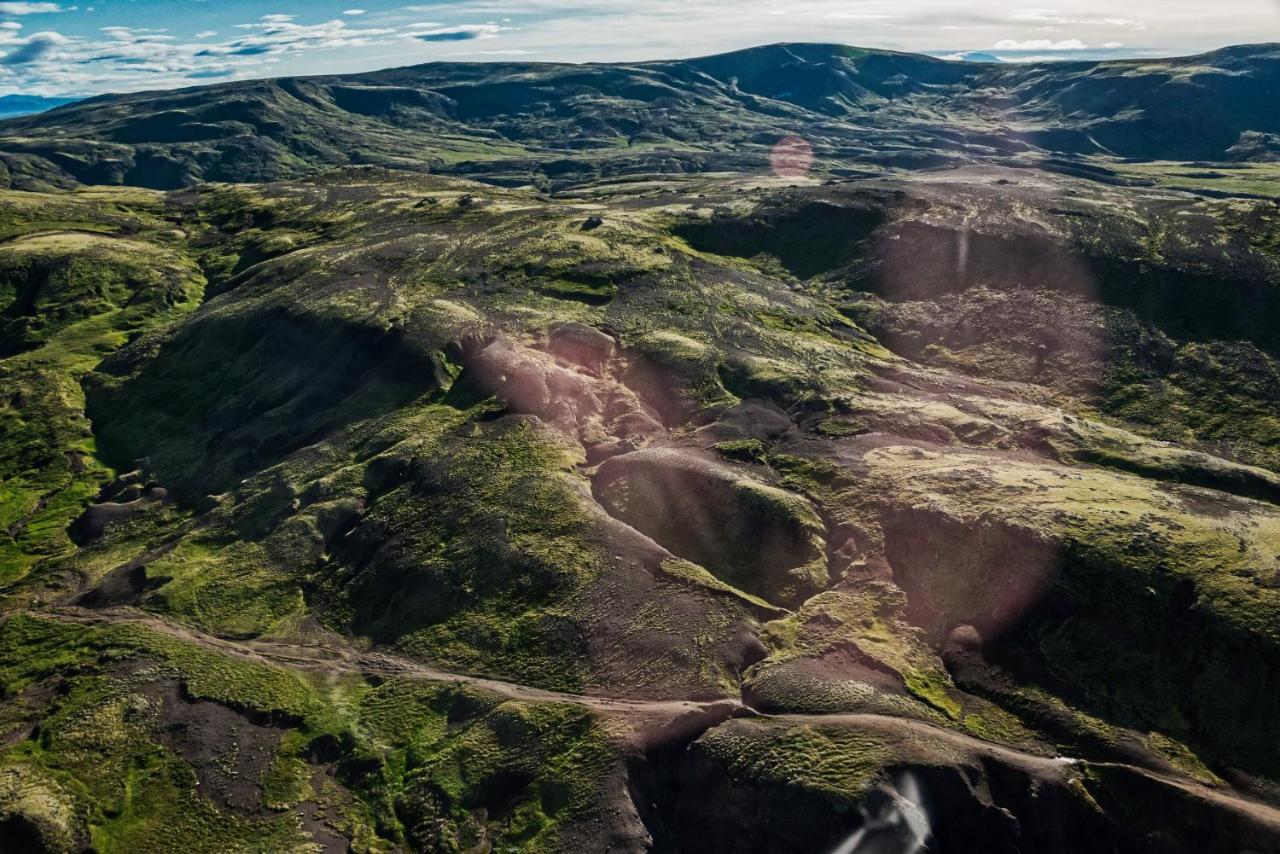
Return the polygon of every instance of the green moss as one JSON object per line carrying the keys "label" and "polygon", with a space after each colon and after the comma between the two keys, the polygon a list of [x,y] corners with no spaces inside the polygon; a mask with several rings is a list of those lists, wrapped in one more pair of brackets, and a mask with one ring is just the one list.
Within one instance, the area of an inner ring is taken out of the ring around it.
{"label": "green moss", "polygon": [[926,643],[922,632],[908,623],[905,616],[906,600],[898,589],[882,582],[872,582],[855,591],[829,590],[808,600],[794,614],[767,624],[762,637],[771,651],[770,656],[747,672],[747,683],[774,707],[785,709],[832,712],[841,710],[841,703],[852,703],[845,710],[866,710],[869,703],[901,708],[905,705],[893,699],[877,697],[866,687],[852,689],[831,677],[824,688],[831,695],[823,697],[824,685],[814,685],[801,696],[789,696],[778,689],[794,684],[794,677],[780,681],[773,677],[790,671],[788,665],[798,660],[819,660],[829,655],[860,660],[864,666],[899,679],[904,692],[924,705],[913,710],[916,716],[931,717],[940,714],[949,720],[961,719],[960,696],[943,666]]}
{"label": "green moss", "polygon": [[309,781],[314,771],[306,762],[296,756],[286,755],[276,755],[261,776],[260,783],[263,795],[263,804],[270,810],[285,810],[313,797],[315,793]]}
{"label": "green moss", "polygon": [[[478,811],[502,812],[507,816],[491,826],[495,846],[534,851],[557,851],[557,832],[564,822],[596,812],[600,779],[613,760],[613,752],[587,712],[576,707],[505,702],[474,722],[431,744],[418,747],[411,753],[403,791],[397,803],[403,809],[412,804],[433,803],[444,824],[432,827],[425,822],[409,829],[410,837],[420,845],[448,851],[465,847]],[[508,803],[495,780],[525,781],[524,792]]]}
{"label": "green moss", "polygon": [[138,241],[76,235],[44,234],[11,242],[0,253],[0,383],[9,391],[0,401],[0,565],[0,581],[14,581],[39,561],[71,551],[65,529],[112,474],[97,458],[79,382],[101,358],[125,342],[128,336],[174,319],[198,303],[202,283],[188,258]]}
{"label": "green moss", "polygon": [[860,435],[867,432],[868,428],[858,420],[847,418],[825,418],[818,422],[817,432],[822,435],[835,438],[842,438]]}
{"label": "green moss", "polygon": [[850,727],[801,725],[775,727],[765,724],[738,722],[733,725],[714,728],[694,743],[697,749],[723,765],[732,778],[750,780],[757,783],[800,788],[852,801],[859,801],[872,786],[893,755],[890,742],[874,733]]}
{"label": "green moss", "polygon": [[994,743],[1016,745],[1033,745],[1038,739],[1032,730],[1017,717],[998,706],[992,705],[977,712],[965,713],[960,723],[966,731],[979,738]]}
{"label": "green moss", "polygon": [[[1042,599],[1053,606],[1037,612],[1021,634],[1059,684],[1072,686],[1071,698],[1093,714],[1133,729],[1156,730],[1206,752],[1274,774],[1274,763],[1262,746],[1273,732],[1280,697],[1264,676],[1277,654],[1276,608],[1280,608],[1280,594],[1267,584],[1280,534],[1280,517],[1266,504],[1237,499],[1215,505],[1213,513],[1197,512],[1209,494],[1155,485],[1143,479],[1102,470],[1005,461],[996,467],[979,457],[933,454],[903,448],[873,451],[867,458],[875,471],[889,474],[879,463],[892,456],[892,486],[877,474],[871,477],[873,488],[897,491],[905,500],[928,493],[938,510],[962,520],[985,514],[1004,520],[1010,542],[1055,544],[1053,586]],[[954,608],[980,594],[983,586],[955,590],[947,594]],[[979,479],[984,488],[954,491],[954,484]],[[950,575],[941,575],[931,588],[936,596]]]}
{"label": "green moss", "polygon": [[724,441],[714,444],[713,449],[724,458],[741,462],[756,463],[763,463],[765,458],[765,448],[759,440],[753,439]]}
{"label": "green moss", "polygon": [[667,575],[713,591],[726,593],[745,602],[758,612],[769,613],[779,613],[780,609],[757,597],[733,587],[710,573],[705,568],[679,558],[673,558],[662,561],[660,569]]}
{"label": "green moss", "polygon": [[363,693],[359,700],[359,717],[364,731],[376,742],[384,745],[432,743],[445,736],[448,728],[448,712],[454,706],[469,708],[478,713],[495,705],[497,701],[463,687],[449,688],[436,684],[404,679],[391,679]]}
{"label": "green moss", "polygon": [[784,476],[784,485],[808,495],[817,495],[829,492],[832,487],[838,484],[847,477],[838,467],[824,460],[800,457],[787,454],[771,454],[768,458],[769,464]]}
{"label": "green moss", "polygon": [[718,372],[719,352],[702,342],[673,330],[659,329],[635,338],[629,345],[637,356],[626,376],[627,383],[639,391],[646,400],[659,402],[671,418],[687,418],[698,412],[710,411],[731,405],[738,400],[723,387]]}
{"label": "green moss", "polygon": [[[398,678],[374,686],[357,679],[316,680],[278,668],[244,661],[136,625],[85,626],[19,616],[0,623],[0,683],[5,697],[16,698],[35,685],[62,679],[64,700],[40,724],[40,737],[0,754],[0,809],[5,804],[4,769],[13,768],[29,802],[19,806],[26,815],[43,802],[65,834],[73,834],[76,810],[87,810],[94,845],[107,852],[179,846],[198,851],[228,850],[258,839],[269,850],[299,844],[301,830],[289,810],[302,802],[319,802],[334,824],[374,849],[406,836],[423,845],[421,834],[444,819],[448,836],[480,830],[503,844],[552,851],[562,825],[598,813],[601,782],[617,754],[588,711],[578,706],[510,702],[473,689]],[[193,768],[156,741],[156,709],[141,690],[150,680],[167,678],[176,675],[190,696],[269,716],[287,730],[260,780],[264,805],[287,813],[272,819],[243,819],[199,797]],[[340,789],[312,786],[314,770],[305,759],[322,739],[338,750],[338,779],[358,798],[354,800]],[[133,661],[162,661],[160,669],[124,665]],[[438,815],[424,805],[436,798]],[[69,799],[77,807],[58,807]]]}
{"label": "green moss", "polygon": [[1246,342],[1197,342],[1180,345],[1174,352],[1171,369],[1156,375],[1120,360],[1105,373],[1095,408],[1108,416],[1118,418],[1155,437],[1192,446],[1205,445],[1230,458],[1280,471],[1280,421],[1272,402],[1280,386],[1280,366],[1274,356]]}
{"label": "green moss", "polygon": [[607,303],[617,296],[617,286],[609,282],[594,282],[590,281],[576,282],[563,280],[542,281],[537,287],[540,292],[559,299],[576,300],[595,305]]}
{"label": "green moss", "polygon": [[[147,606],[179,616],[204,630],[228,637],[251,637],[265,634],[282,627],[305,611],[302,595],[295,574],[287,572],[288,566],[274,559],[273,548],[290,531],[286,529],[275,534],[275,541],[263,545],[197,537],[186,538],[179,546],[146,567],[148,577],[163,584],[148,599]],[[294,538],[295,553],[317,546],[307,538]]]}
{"label": "green moss", "polygon": [[[251,846],[266,850],[289,848],[303,843],[303,837],[294,819],[243,820],[220,811],[209,803],[193,795],[195,780],[189,769],[166,757],[130,769],[124,781],[129,795],[118,811],[92,827],[91,838],[95,849],[105,852],[132,852],[142,850],[182,850],[196,852],[218,852]],[[83,778],[83,769],[77,769],[78,775]]]}
{"label": "green moss", "polygon": [[250,820],[227,814],[199,796],[192,769],[156,740],[155,707],[138,689],[147,672],[134,670],[131,675],[97,675],[95,671],[129,659],[155,656],[170,661],[197,697],[216,697],[244,708],[279,711],[282,675],[265,668],[235,662],[135,627],[91,628],[14,616],[0,626],[6,644],[22,643],[23,654],[7,644],[0,660],[0,680],[6,696],[19,695],[28,685],[51,678],[61,680],[63,699],[52,710],[42,711],[37,739],[19,743],[0,755],[0,763],[30,780],[46,775],[58,782],[76,803],[76,812],[86,816],[94,848],[104,851],[160,850],[177,846],[194,851],[221,851],[259,841],[268,847],[295,845],[301,840],[298,826],[289,818]]}
{"label": "green moss", "polygon": [[394,549],[383,550],[358,576],[349,578],[341,565],[326,580],[328,595],[347,617],[349,628],[453,668],[495,673],[573,689],[580,682],[576,619],[563,605],[601,571],[605,558],[597,544],[594,523],[574,487],[569,449],[548,433],[524,420],[504,419],[496,422],[471,425],[457,432],[420,435],[392,447],[370,462],[370,471],[397,469],[403,482],[380,485],[378,496],[348,539],[356,543],[370,531],[402,531]]}

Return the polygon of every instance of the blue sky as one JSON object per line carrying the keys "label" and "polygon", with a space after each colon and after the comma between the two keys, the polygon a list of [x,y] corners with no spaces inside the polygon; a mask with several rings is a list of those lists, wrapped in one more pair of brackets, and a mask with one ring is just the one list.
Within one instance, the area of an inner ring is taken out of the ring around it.
{"label": "blue sky", "polygon": [[87,2],[0,2],[0,94],[84,95],[283,75],[350,72],[439,60],[627,61],[700,55],[776,41],[820,41],[948,55],[974,50],[1012,61],[1185,54],[1241,42],[1280,41],[1280,0],[1130,0],[1124,3],[1076,0],[1005,2],[998,0],[711,0],[443,0],[415,4],[377,0],[95,0]]}

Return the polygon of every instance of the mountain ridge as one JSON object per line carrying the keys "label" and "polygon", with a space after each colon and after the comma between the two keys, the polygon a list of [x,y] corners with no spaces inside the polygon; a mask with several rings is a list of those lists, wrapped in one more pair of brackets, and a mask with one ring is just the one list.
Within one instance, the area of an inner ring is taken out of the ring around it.
{"label": "mountain ridge", "polygon": [[44,112],[74,103],[81,99],[70,97],[47,97],[17,94],[0,95],[0,119],[17,117]]}
{"label": "mountain ridge", "polygon": [[256,181],[298,177],[337,165],[367,164],[476,177],[496,183],[552,186],[620,174],[755,170],[767,165],[770,147],[783,136],[798,134],[811,141],[821,167],[830,172],[1041,160],[1056,156],[1222,161],[1275,157],[1280,110],[1271,94],[1280,78],[1280,45],[1235,46],[1185,58],[1010,64],[959,63],[921,55],[826,44],[781,43],[691,59],[625,63],[430,63],[356,74],[277,78],[93,98],[42,114],[0,122],[0,180],[16,188],[125,183],[167,190],[203,180]]}

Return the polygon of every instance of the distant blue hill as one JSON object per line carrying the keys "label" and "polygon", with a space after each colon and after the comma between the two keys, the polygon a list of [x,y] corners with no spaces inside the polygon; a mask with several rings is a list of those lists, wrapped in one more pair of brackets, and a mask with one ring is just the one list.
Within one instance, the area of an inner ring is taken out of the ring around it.
{"label": "distant blue hill", "polygon": [[960,51],[962,52],[941,53],[941,52],[927,54],[936,58],[956,61],[987,63],[999,63],[1004,61],[998,56],[991,53],[975,51]]}
{"label": "distant blue hill", "polygon": [[74,102],[80,99],[70,98],[49,98],[36,96],[12,94],[0,97],[0,118],[6,118],[39,113]]}

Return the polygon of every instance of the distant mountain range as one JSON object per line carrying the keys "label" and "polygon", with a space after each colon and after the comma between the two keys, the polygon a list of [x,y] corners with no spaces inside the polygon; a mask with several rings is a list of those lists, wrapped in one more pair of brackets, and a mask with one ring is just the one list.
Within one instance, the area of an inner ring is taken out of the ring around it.
{"label": "distant mountain range", "polygon": [[13,94],[0,96],[0,118],[8,118],[39,113],[72,103],[79,99],[69,98],[50,98],[28,95]]}
{"label": "distant mountain range", "polygon": [[557,184],[613,174],[758,169],[779,137],[798,133],[812,144],[820,162],[836,174],[876,167],[929,167],[964,162],[1091,156],[1212,161],[1274,158],[1280,126],[1280,45],[1239,46],[1193,57],[1158,60],[1008,64],[957,62],[916,55],[821,44],[778,44],[698,59],[621,64],[435,63],[364,74],[237,82],[180,90],[99,97],[0,125],[0,156],[12,187],[67,186],[77,182],[173,188],[203,180],[242,181],[291,178],[336,165],[369,164],[469,175],[507,184]]}

